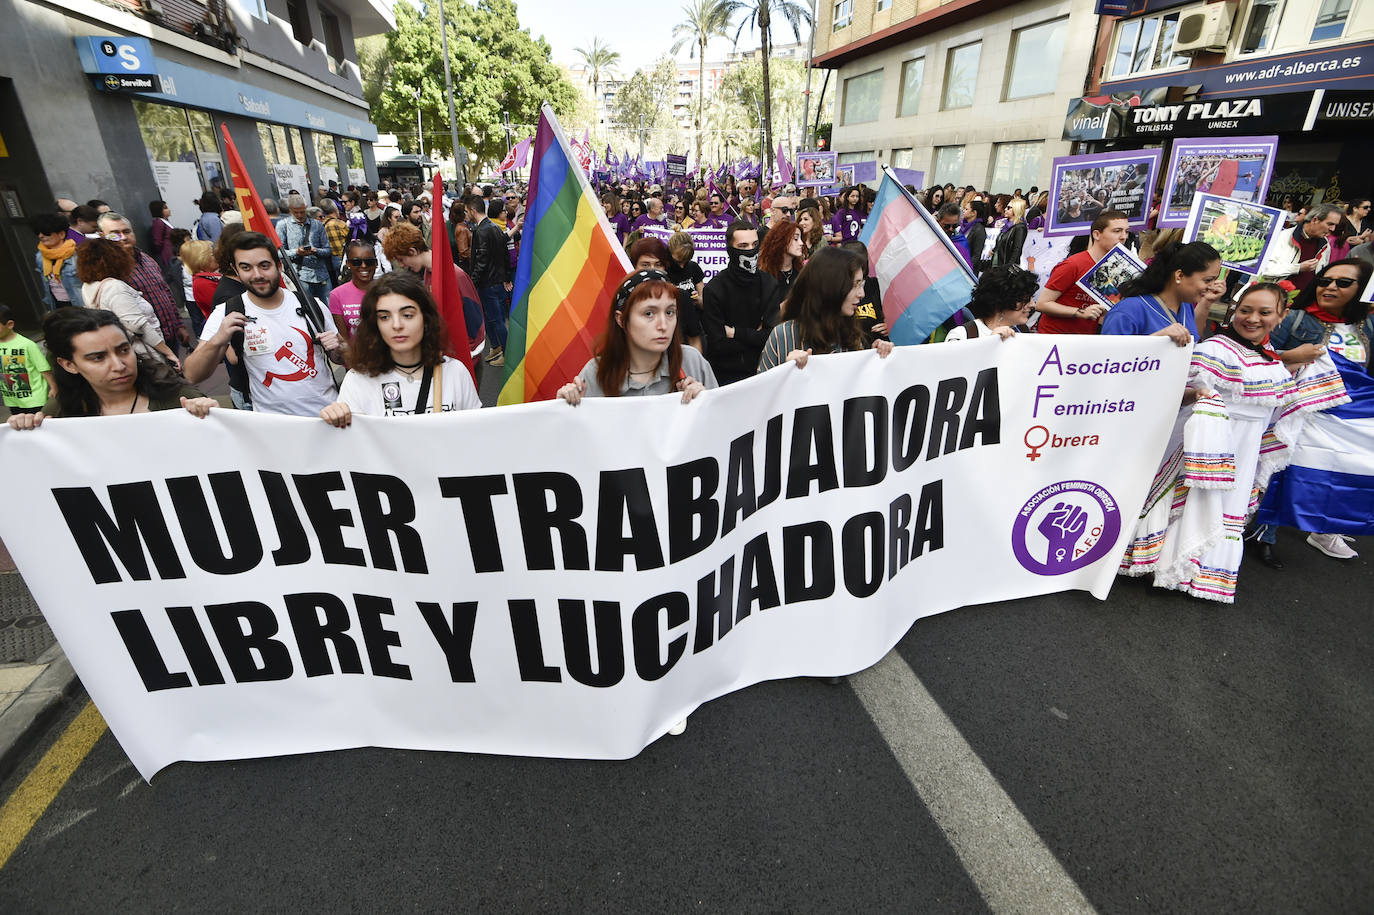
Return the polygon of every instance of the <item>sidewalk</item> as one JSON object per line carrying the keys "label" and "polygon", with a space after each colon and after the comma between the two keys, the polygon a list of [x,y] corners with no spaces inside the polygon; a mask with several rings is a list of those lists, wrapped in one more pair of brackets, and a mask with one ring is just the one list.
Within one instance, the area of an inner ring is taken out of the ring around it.
{"label": "sidewalk", "polygon": [[0,778],[4,778],[59,710],[78,682],[74,671],[48,628],[4,545],[0,541],[0,647],[4,652],[0,657]]}

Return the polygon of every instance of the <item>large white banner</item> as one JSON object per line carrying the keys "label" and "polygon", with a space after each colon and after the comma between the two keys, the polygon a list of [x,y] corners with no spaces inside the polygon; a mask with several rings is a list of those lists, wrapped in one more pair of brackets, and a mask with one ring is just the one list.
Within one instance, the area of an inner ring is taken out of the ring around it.
{"label": "large white banner", "polygon": [[358,418],[344,431],[314,420],[216,410],[204,421],[183,413],[51,421],[31,433],[0,429],[0,474],[24,485],[9,487],[0,533],[81,679],[144,777],[175,760],[214,760],[372,746],[610,759],[630,757],[703,702],[768,678],[851,674],[879,660],[919,617],[962,606],[1077,588],[1105,597],[1177,411],[1189,352],[1161,338],[1024,336],[898,349],[887,361],[870,352],[813,358],[803,371],[788,365],[681,405],[679,397],[590,399],[575,408],[556,402],[402,419]]}

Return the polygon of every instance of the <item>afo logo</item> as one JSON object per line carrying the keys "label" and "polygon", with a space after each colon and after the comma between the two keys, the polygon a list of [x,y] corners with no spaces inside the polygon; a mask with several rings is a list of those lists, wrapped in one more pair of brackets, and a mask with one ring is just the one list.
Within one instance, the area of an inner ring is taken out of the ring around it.
{"label": "afo logo", "polygon": [[1114,546],[1121,530],[1121,518],[1118,506],[1111,494],[1099,485],[1089,481],[1073,480],[1051,484],[1030,498],[1018,513],[1012,532],[1012,544],[1014,555],[1023,567],[1038,575],[1060,575],[1081,569],[1100,559]]}

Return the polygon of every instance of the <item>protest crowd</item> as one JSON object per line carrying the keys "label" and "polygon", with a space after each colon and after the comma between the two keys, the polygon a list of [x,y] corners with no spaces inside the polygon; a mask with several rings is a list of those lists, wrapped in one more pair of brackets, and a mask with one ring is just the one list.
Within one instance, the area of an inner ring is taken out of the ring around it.
{"label": "protest crowd", "polygon": [[[154,231],[138,240],[129,219],[100,200],[65,201],[33,221],[39,240],[33,259],[49,305],[41,345],[16,333],[8,308],[0,304],[0,369],[12,429],[38,429],[44,417],[103,416],[183,409],[203,418],[217,403],[196,388],[224,365],[234,408],[318,418],[343,429],[355,415],[398,416],[479,408],[480,372],[500,370],[519,355],[511,316],[534,195],[524,182],[503,179],[486,184],[318,188],[317,196],[260,201],[276,240],[246,220],[233,193],[205,193],[194,233],[171,226],[164,201],[149,201]],[[1178,423],[1121,564],[1122,574],[1155,574],[1157,584],[1211,600],[1232,601],[1245,543],[1263,565],[1281,570],[1272,523],[1256,524],[1256,511],[1317,413],[1371,396],[1371,387],[1355,389],[1337,363],[1366,371],[1374,354],[1369,301],[1374,225],[1367,197],[1292,208],[1257,275],[1225,270],[1216,248],[1153,224],[1160,204],[1132,165],[1067,180],[1053,195],[1038,188],[904,187],[976,282],[966,303],[917,344],[1027,334],[1156,335],[1194,349]],[[629,265],[591,359],[574,376],[557,379],[556,396],[574,407],[586,397],[672,394],[683,400],[791,362],[798,369],[829,354],[869,349],[886,358],[895,345],[865,224],[878,218],[879,193],[869,185],[810,187],[744,163],[696,170],[683,179],[623,169],[592,176],[600,205]],[[1103,269],[1115,295],[1106,300],[1080,281],[1122,246],[1139,257],[1144,270]],[[1330,529],[1310,529],[1307,544],[1338,561],[1358,556],[1334,518]],[[1127,191],[1143,193],[1154,205],[1143,227],[1114,207]],[[458,346],[437,285],[455,282],[462,305]],[[1046,245],[1046,222],[1054,213],[1083,226],[1082,234]],[[708,273],[697,260],[708,237],[723,240],[722,265]]]}

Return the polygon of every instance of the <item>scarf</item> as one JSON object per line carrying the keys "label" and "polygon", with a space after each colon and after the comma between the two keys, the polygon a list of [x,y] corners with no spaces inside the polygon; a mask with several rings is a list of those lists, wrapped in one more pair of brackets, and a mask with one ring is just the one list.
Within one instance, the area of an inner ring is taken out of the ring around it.
{"label": "scarf", "polygon": [[38,243],[38,249],[44,261],[44,277],[50,279],[60,279],[60,273],[65,261],[74,254],[76,247],[76,242],[69,238],[55,247],[51,247]]}
{"label": "scarf", "polygon": [[1331,314],[1323,309],[1320,305],[1313,304],[1306,307],[1306,311],[1324,323],[1333,324],[1346,323],[1343,318]]}

